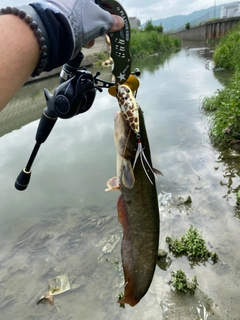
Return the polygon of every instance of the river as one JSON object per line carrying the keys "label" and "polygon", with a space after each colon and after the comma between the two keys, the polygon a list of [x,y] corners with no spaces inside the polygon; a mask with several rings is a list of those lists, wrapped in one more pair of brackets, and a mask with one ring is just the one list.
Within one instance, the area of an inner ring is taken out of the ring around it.
{"label": "river", "polygon": [[[221,319],[240,319],[239,292],[240,274],[239,219],[235,193],[239,184],[239,155],[231,151],[223,153],[213,148],[208,137],[208,120],[201,110],[201,102],[204,96],[209,96],[222,87],[220,75],[213,71],[204,50],[193,48],[163,57],[155,56],[135,62],[133,68],[138,67],[142,71],[137,99],[144,112],[154,167],[160,170],[164,176],[157,179],[160,214],[160,234],[159,247],[167,251],[166,236],[178,237],[186,232],[191,224],[201,232],[210,250],[218,253],[219,261],[215,264],[208,262],[191,267],[185,256],[177,259],[170,255],[172,262],[167,271],[157,267],[150,290],[136,307],[119,308],[116,302],[119,293],[123,291],[123,275],[120,252],[122,229],[117,219],[116,204],[119,192],[105,192],[106,181],[116,174],[116,158],[113,137],[113,118],[118,108],[117,101],[105,91],[99,92],[91,109],[87,112],[68,120],[58,120],[48,139],[41,147],[33,166],[31,181],[27,189],[21,193],[14,188],[15,179],[26,164],[32,150],[39,118],[44,107],[43,87],[53,92],[58,84],[58,77],[24,86],[0,115],[0,272],[0,319],[29,320],[45,319],[130,320],[139,319],[143,320],[168,319],[174,320]],[[181,268],[190,279],[196,274],[199,285],[196,296],[181,296],[173,292],[169,284],[171,272]],[[55,297],[55,306],[35,304],[48,289],[48,280],[63,274],[68,276],[71,289]],[[191,206],[176,205],[174,199],[180,197],[184,198],[191,196],[192,202]],[[111,68],[101,69],[103,79],[110,79]]]}

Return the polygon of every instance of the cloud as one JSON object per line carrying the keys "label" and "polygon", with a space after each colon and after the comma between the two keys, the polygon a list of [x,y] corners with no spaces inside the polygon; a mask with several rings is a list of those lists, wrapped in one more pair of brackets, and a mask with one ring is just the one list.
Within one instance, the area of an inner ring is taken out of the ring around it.
{"label": "cloud", "polygon": [[[227,0],[211,0],[209,3],[209,0],[193,0],[195,1],[187,0],[147,0],[117,0],[122,4],[128,15],[132,17],[135,16],[139,18],[142,24],[143,23],[150,19],[154,20],[168,17],[181,14],[186,15],[199,10],[208,8],[216,5],[233,3],[235,1]],[[0,7],[11,6],[32,2],[27,0],[0,0],[1,2]]]}
{"label": "cloud", "polygon": [[122,4],[127,12],[129,16],[136,16],[140,19],[141,23],[143,23],[150,19],[154,20],[168,17],[176,15],[187,15],[195,11],[211,7],[215,5],[228,4],[234,2],[230,0],[217,0],[210,2],[207,0],[198,1],[198,0],[193,1],[189,0],[169,0],[171,1],[164,0],[160,1],[152,0],[147,1],[139,0],[132,0],[128,1],[123,1]]}

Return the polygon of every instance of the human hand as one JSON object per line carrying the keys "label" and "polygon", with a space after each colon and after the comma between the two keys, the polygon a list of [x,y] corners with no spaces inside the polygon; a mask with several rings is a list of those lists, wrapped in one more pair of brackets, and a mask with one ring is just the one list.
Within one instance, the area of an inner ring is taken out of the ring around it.
{"label": "human hand", "polygon": [[[124,24],[124,22],[123,18],[117,15],[112,15],[113,24],[110,30],[108,31],[111,32],[115,32],[123,28]],[[90,48],[94,45],[95,41],[96,40],[91,40],[89,43],[84,45],[84,48]]]}
{"label": "human hand", "polygon": [[72,56],[73,58],[80,51],[83,46],[89,48],[94,44],[94,39],[100,36],[102,36],[108,32],[114,32],[119,30],[124,27],[124,22],[121,17],[116,15],[112,15],[108,12],[102,9],[96,4],[94,0],[49,0],[38,2],[44,10],[49,9],[56,14],[61,12],[67,19],[71,28],[73,37],[74,44],[74,48]]}

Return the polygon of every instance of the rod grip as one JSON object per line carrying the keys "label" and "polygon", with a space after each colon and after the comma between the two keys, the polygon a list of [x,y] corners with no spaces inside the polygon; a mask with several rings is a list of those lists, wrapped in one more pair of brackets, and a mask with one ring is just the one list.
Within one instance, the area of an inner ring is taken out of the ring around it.
{"label": "rod grip", "polygon": [[51,111],[47,108],[46,107],[43,111],[39,124],[36,135],[36,141],[39,145],[40,144],[44,143],[49,135],[55,124],[58,118],[55,113]]}
{"label": "rod grip", "polygon": [[27,187],[30,181],[31,175],[31,171],[28,172],[25,168],[20,172],[20,173],[17,178],[15,182],[15,188],[20,191],[24,191]]}

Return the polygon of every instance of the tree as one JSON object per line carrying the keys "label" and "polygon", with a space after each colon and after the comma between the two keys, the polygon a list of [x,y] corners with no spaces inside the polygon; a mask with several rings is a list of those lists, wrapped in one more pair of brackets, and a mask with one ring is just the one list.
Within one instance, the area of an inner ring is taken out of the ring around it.
{"label": "tree", "polygon": [[144,30],[148,32],[153,31],[158,31],[156,32],[161,33],[163,32],[163,28],[162,25],[154,26],[152,22],[152,20],[148,20],[146,23]]}

